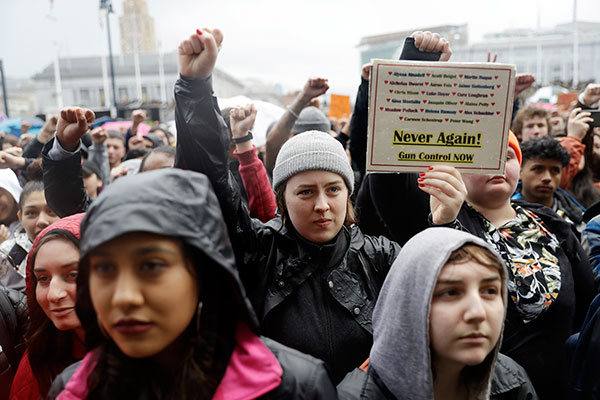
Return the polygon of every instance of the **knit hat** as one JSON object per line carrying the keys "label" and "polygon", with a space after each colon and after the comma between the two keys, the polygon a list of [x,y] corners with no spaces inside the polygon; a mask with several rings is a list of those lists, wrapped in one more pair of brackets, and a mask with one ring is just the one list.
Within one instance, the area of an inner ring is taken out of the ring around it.
{"label": "knit hat", "polygon": [[329,121],[323,112],[314,106],[310,106],[303,109],[300,113],[296,121],[291,130],[291,133],[295,135],[296,134],[308,131],[315,130],[328,133],[330,130],[331,125]]}
{"label": "knit hat", "polygon": [[519,142],[516,136],[512,130],[509,130],[509,146],[512,147],[515,152],[520,166],[522,162],[522,153],[520,147]]}
{"label": "knit hat", "polygon": [[281,148],[276,160],[275,166],[273,170],[273,186],[275,190],[283,183],[292,176],[303,171],[316,170],[321,170],[333,172],[339,174],[344,180],[351,195],[354,188],[354,174],[344,149],[340,142],[328,134],[320,131],[312,130],[293,137],[286,142]]}

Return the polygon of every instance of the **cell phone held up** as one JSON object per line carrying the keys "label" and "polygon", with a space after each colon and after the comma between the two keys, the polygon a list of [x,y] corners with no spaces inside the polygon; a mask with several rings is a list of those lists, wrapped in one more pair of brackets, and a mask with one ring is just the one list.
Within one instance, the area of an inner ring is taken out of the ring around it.
{"label": "cell phone held up", "polygon": [[590,122],[589,123],[590,127],[592,128],[596,127],[600,127],[600,110],[596,109],[585,109],[581,111],[583,112],[587,112],[591,114],[590,117],[594,120]]}

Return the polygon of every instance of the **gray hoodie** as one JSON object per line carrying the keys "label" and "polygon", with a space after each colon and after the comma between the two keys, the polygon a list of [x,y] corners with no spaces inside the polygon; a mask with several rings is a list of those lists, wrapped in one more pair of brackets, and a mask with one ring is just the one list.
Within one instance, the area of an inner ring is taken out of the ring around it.
{"label": "gray hoodie", "polygon": [[[432,295],[440,272],[453,252],[467,243],[472,243],[491,250],[495,254],[492,248],[483,240],[468,233],[447,228],[430,228],[418,234],[406,243],[390,270],[380,293],[373,315],[374,342],[370,355],[370,368],[374,369],[389,391],[398,399],[433,399],[433,381],[430,350],[429,325],[429,317]],[[493,366],[499,350],[499,343],[483,363],[473,368],[482,368],[481,375],[484,379],[470,387],[470,399],[488,399]],[[506,302],[506,272],[503,268],[503,286],[502,296]]]}

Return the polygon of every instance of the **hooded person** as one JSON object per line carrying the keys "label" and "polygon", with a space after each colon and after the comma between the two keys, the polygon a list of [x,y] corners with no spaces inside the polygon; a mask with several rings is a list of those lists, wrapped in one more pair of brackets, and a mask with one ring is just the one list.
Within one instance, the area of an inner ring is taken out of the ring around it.
{"label": "hooded person", "polygon": [[[372,344],[372,311],[382,283],[401,247],[386,238],[365,236],[355,224],[350,196],[354,189],[354,175],[347,156],[340,142],[328,134],[320,131],[309,131],[293,136],[281,147],[273,172],[273,186],[280,216],[265,223],[251,218],[236,189],[227,167],[230,136],[212,93],[210,73],[216,62],[216,53],[183,55],[187,40],[180,47],[180,77],[175,86],[176,109],[175,114],[178,135],[176,167],[203,172],[209,177],[221,205],[242,279],[261,324],[261,333],[286,345],[325,361],[335,384],[366,359]],[[197,44],[196,48],[217,46],[215,37],[209,31],[193,35],[190,40],[204,41],[204,45]],[[208,75],[199,74],[194,68],[202,65],[205,56],[208,66]],[[202,61],[189,65],[181,60],[196,57]]]}
{"label": "hooded person", "polygon": [[88,352],[82,362],[67,369],[55,381],[48,397],[61,399],[156,398],[249,399],[267,395],[279,398],[318,399],[335,398],[335,390],[321,361],[256,335],[258,323],[240,280],[218,202],[206,177],[197,173],[175,169],[160,169],[130,177],[122,177],[104,190],[92,204],[82,225],[81,257],[77,296],[77,312],[85,329]]}
{"label": "hooded person", "polygon": [[[400,399],[423,400],[437,399],[440,391],[450,396],[452,389],[440,388],[444,383],[459,383],[453,387],[463,388],[463,396],[450,398],[481,399],[533,399],[537,397],[525,371],[511,359],[499,353],[507,294],[506,285],[507,273],[500,257],[482,240],[468,233],[445,228],[430,228],[418,234],[406,243],[388,274],[373,314],[374,341],[367,370],[357,369],[349,374],[338,387],[338,397],[346,399]],[[458,377],[458,382],[451,381],[452,376]]]}
{"label": "hooded person", "polygon": [[18,216],[17,216],[19,200],[22,188],[16,175],[10,168],[0,169],[0,223],[6,226],[11,234],[12,235],[15,230],[19,225]]}
{"label": "hooded person", "polygon": [[25,336],[27,347],[16,372],[10,393],[10,400],[35,400],[45,397],[54,378],[65,368],[74,362],[81,359],[85,355],[84,333],[74,308],[76,291],[75,282],[78,271],[79,252],[80,224],[84,214],[76,214],[56,221],[47,227],[38,234],[29,253],[26,274],[26,291],[30,322]]}

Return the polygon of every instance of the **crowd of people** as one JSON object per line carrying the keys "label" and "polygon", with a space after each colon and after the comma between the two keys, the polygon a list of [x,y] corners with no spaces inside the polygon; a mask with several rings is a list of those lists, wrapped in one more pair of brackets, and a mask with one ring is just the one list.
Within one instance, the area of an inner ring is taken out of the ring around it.
{"label": "crowd of people", "polygon": [[[38,135],[27,135],[26,125],[19,141],[4,134],[0,154],[0,399],[389,399],[600,399],[600,297],[596,297],[600,281],[600,132],[589,112],[600,106],[600,84],[589,83],[569,110],[552,112],[523,102],[518,96],[536,81],[532,74],[517,74],[512,125],[503,175],[466,174],[449,165],[436,163],[420,173],[385,174],[365,173],[370,65],[364,65],[351,119],[340,122],[327,119],[317,99],[330,89],[327,78],[311,78],[267,133],[266,145],[258,151],[251,132],[258,112],[252,104],[220,110],[212,89],[212,76],[224,38],[220,30],[203,28],[179,44],[179,78],[174,86],[176,135],[160,124],[143,135],[138,129],[147,117],[145,110],[134,110],[128,130],[111,132],[96,124],[93,110],[69,106],[48,119]],[[434,32],[413,32],[400,59],[448,61],[453,53],[449,42]]]}

